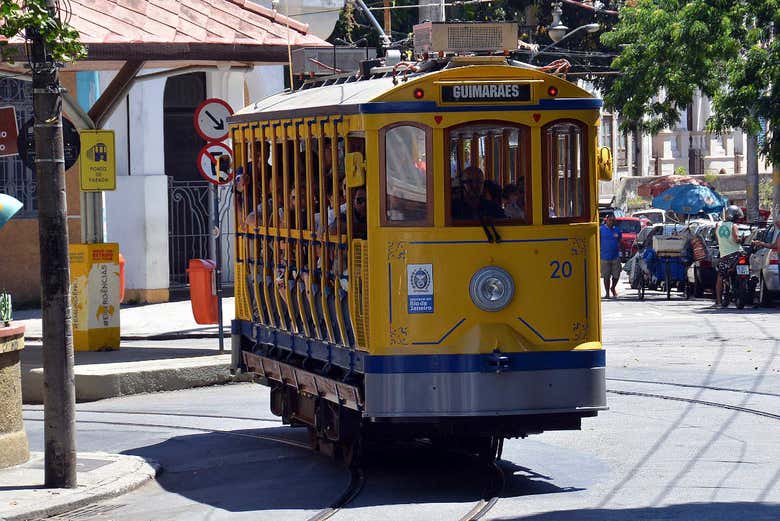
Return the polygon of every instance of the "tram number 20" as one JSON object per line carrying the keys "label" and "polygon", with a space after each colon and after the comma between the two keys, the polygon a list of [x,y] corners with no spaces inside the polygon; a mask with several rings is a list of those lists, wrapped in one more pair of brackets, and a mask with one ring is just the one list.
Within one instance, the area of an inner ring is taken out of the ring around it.
{"label": "tram number 20", "polygon": [[567,279],[571,277],[573,269],[570,261],[564,261],[552,260],[549,265],[552,269],[550,277],[552,279],[559,279],[563,278]]}

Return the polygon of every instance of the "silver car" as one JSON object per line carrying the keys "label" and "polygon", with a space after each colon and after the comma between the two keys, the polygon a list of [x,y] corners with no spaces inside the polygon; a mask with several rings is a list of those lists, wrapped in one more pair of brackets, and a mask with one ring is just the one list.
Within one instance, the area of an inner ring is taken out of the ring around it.
{"label": "silver car", "polygon": [[[750,265],[751,281],[755,283],[758,291],[759,302],[763,305],[769,304],[773,298],[780,298],[780,260],[778,257],[778,252],[767,248],[757,248],[750,256]],[[773,244],[780,233],[780,230],[774,225],[767,228],[754,231],[749,240],[758,240],[768,243]],[[744,244],[749,244],[747,240]]]}

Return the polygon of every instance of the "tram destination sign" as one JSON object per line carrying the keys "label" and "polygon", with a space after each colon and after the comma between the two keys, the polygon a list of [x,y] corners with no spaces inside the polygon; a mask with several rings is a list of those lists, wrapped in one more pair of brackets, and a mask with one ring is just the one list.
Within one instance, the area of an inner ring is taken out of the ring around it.
{"label": "tram destination sign", "polygon": [[529,84],[498,82],[494,83],[484,82],[468,84],[446,85],[442,86],[442,101],[448,103],[498,102],[523,102],[530,101],[531,97],[531,89]]}

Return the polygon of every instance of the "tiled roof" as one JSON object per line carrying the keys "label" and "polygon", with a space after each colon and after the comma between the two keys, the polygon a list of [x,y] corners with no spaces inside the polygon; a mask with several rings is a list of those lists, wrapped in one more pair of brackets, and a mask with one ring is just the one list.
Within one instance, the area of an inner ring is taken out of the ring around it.
{"label": "tiled roof", "polygon": [[[258,52],[267,57],[281,53],[270,52],[272,47],[291,46],[329,46],[321,38],[307,33],[308,26],[249,0],[71,0],[61,5],[69,5],[71,10],[69,22],[79,33],[81,42],[89,46],[89,59],[158,59],[162,57],[173,59],[183,54],[194,55],[218,53],[217,59],[228,59],[227,55],[234,52],[237,59],[245,59]],[[16,43],[21,40],[17,37],[10,41]],[[133,56],[121,56],[123,51]]]}
{"label": "tiled roof", "polygon": [[308,26],[248,0],[70,0],[72,12],[70,24],[80,32],[83,43],[155,42],[200,43],[287,45],[289,36],[291,45],[316,45],[323,42],[319,38],[306,34]]}

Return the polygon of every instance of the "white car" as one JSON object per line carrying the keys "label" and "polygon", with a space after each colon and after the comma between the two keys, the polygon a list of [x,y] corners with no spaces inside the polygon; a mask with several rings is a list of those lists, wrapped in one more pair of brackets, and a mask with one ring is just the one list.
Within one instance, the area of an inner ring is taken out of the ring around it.
{"label": "white car", "polygon": [[[758,293],[759,302],[763,305],[769,304],[773,298],[780,298],[780,259],[777,252],[768,248],[758,248],[750,254],[750,264],[751,282],[755,283]],[[772,244],[776,241],[777,234],[780,234],[780,230],[774,225],[768,228],[756,230],[749,239],[752,240],[758,240]]]}

